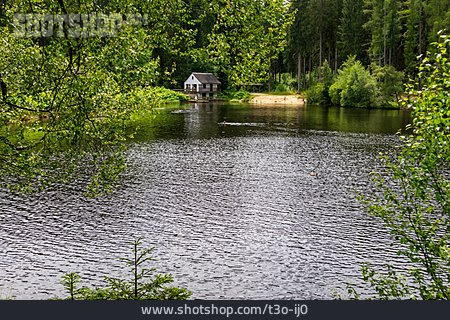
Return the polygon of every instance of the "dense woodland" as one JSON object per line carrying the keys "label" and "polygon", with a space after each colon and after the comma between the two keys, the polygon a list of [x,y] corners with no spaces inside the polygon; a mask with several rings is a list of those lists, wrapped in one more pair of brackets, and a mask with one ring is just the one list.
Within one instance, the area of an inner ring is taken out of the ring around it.
{"label": "dense woodland", "polygon": [[276,0],[235,0],[231,1],[181,0],[156,1],[136,0],[124,2],[114,0],[92,1],[74,1],[70,0],[50,1],[43,0],[31,1],[10,0],[0,3],[0,25],[11,27],[14,13],[102,13],[106,14],[119,13],[126,19],[126,14],[131,13],[146,15],[146,23],[142,26],[150,43],[146,44],[147,58],[157,61],[152,84],[179,89],[183,80],[193,71],[217,72],[225,87],[237,87],[247,84],[281,82],[281,73],[288,73],[301,78],[300,89],[308,85],[306,75],[327,63],[335,73],[349,56],[353,55],[366,66],[375,63],[380,66],[389,65],[410,75],[415,73],[419,61],[416,57],[425,53],[430,43],[438,39],[437,31],[450,28],[450,2],[446,0]]}
{"label": "dense woodland", "polygon": [[[263,84],[262,89],[292,92],[300,91],[308,93],[308,103],[333,104],[344,106],[370,107],[396,104],[406,76],[415,77],[418,55],[425,52],[433,42],[439,39],[438,31],[450,26],[450,2],[446,0],[410,1],[386,0],[231,0],[133,0],[129,1],[109,0],[9,0],[0,2],[0,81],[1,89],[0,140],[1,176],[6,178],[6,185],[26,190],[44,187],[57,181],[69,181],[87,175],[91,180],[82,182],[92,191],[106,190],[125,166],[123,155],[124,142],[132,138],[130,116],[152,108],[167,98],[183,98],[165,88],[181,88],[182,83],[191,72],[213,72],[221,79],[223,90],[254,89],[254,84]],[[63,17],[44,22],[45,14],[59,15]],[[77,14],[84,14],[89,20],[82,20]],[[54,170],[63,164],[65,170]]]}
{"label": "dense woodland", "polygon": [[280,63],[281,70],[297,70],[297,62],[291,57],[297,57],[298,63],[302,65],[302,70],[311,70],[315,67],[323,64],[324,60],[328,60],[335,70],[346,60],[349,55],[356,55],[357,59],[367,65],[371,62],[375,62],[381,65],[391,65],[400,70],[406,70],[411,73],[415,72],[418,62],[417,56],[424,53],[431,42],[437,41],[437,31],[450,27],[450,2],[445,0],[432,0],[428,1],[416,0],[403,1],[399,0],[298,0],[292,2],[292,10],[297,9],[296,19],[289,33],[289,44],[284,56],[284,63]]}
{"label": "dense woodland", "polygon": [[381,66],[390,65],[399,70],[403,70],[413,76],[419,63],[418,56],[425,53],[430,43],[438,40],[438,31],[450,28],[450,2],[446,0],[330,0],[293,0],[291,10],[296,10],[295,21],[290,29],[287,48],[272,67],[272,73],[285,72],[304,74],[320,67],[326,60],[335,72],[349,56],[353,55],[365,65],[375,63]]}
{"label": "dense woodland", "polygon": [[[309,102],[357,107],[381,106],[399,98],[403,90],[406,104],[412,111],[413,135],[406,137],[399,158],[385,158],[390,177],[387,183],[381,175],[374,181],[380,192],[363,197],[371,214],[383,221],[395,239],[408,249],[398,252],[415,267],[408,272],[396,273],[392,268],[381,274],[367,267],[363,271],[363,277],[377,292],[379,298],[449,299],[449,226],[450,186],[448,177],[450,158],[449,70],[450,38],[441,30],[450,29],[450,0],[214,0],[2,0],[0,7],[0,185],[16,191],[38,191],[61,183],[92,196],[97,196],[110,191],[126,164],[125,151],[136,130],[132,116],[144,114],[168,98],[183,98],[167,88],[178,88],[192,71],[215,72],[227,90],[251,89],[257,84],[263,84],[263,89],[307,93]],[[128,289],[112,298],[166,298],[169,293],[185,298],[190,294],[185,291],[161,291],[147,296],[135,280],[134,287],[111,277],[105,290],[82,290],[82,298],[107,298],[105,294],[116,293],[117,284]],[[70,274],[64,278],[66,287],[74,289],[78,275]],[[43,23],[44,14],[57,14],[66,17],[61,20]],[[89,14],[86,27],[77,14]],[[389,181],[397,182],[402,188],[394,188]],[[133,248],[138,253],[138,240]],[[405,274],[413,281],[406,281]]]}

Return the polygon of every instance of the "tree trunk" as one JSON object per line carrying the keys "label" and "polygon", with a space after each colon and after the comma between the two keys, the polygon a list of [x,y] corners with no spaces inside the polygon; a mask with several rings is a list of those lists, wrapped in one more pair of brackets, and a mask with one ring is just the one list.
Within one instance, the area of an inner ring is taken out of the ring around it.
{"label": "tree trunk", "polygon": [[392,48],[389,48],[389,65],[392,65]]}
{"label": "tree trunk", "polygon": [[[423,50],[423,28],[424,30],[423,23],[423,5],[421,0],[419,3],[419,31],[418,35],[419,39],[418,38],[419,50],[419,55],[421,55]],[[422,88],[422,80],[419,76],[418,86],[419,84],[419,90],[423,89]]]}
{"label": "tree trunk", "polygon": [[319,68],[323,67],[322,66],[323,52],[323,43],[322,26],[320,29],[319,50]]}
{"label": "tree trunk", "polygon": [[338,73],[337,72],[338,66],[338,49],[336,45],[335,48],[335,54],[334,69],[334,74]]}
{"label": "tree trunk", "polygon": [[387,46],[387,41],[386,39],[387,35],[386,16],[386,1],[383,1],[383,65],[387,65],[386,60],[387,52],[386,54]]}
{"label": "tree trunk", "polygon": [[[319,68],[323,67],[322,66],[323,54],[323,0],[321,0],[320,3],[320,14],[319,16],[321,21],[318,23],[320,24],[319,27]],[[321,75],[320,69],[319,72],[319,81],[320,79]]]}
{"label": "tree trunk", "polygon": [[419,54],[422,54],[423,46],[423,11],[422,2],[420,2],[419,7],[419,44]]}
{"label": "tree trunk", "polygon": [[305,56],[303,59],[303,73],[304,77],[303,82],[303,86],[305,89],[306,85],[306,67],[307,61]]}
{"label": "tree trunk", "polygon": [[302,66],[302,59],[300,51],[298,54],[297,63],[297,69],[298,73],[297,78],[298,76],[298,94],[300,94],[301,90],[301,84]]}
{"label": "tree trunk", "polygon": [[312,55],[310,55],[309,60],[309,72],[312,72]]}

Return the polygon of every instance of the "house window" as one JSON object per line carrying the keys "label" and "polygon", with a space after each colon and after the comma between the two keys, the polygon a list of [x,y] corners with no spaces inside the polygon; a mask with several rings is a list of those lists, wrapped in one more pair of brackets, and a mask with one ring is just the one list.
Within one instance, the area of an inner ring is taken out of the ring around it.
{"label": "house window", "polygon": [[194,80],[194,76],[192,76],[192,80]]}
{"label": "house window", "polygon": [[203,88],[206,89],[207,85],[205,84],[203,84]]}
{"label": "house window", "polygon": [[190,84],[186,84],[186,91],[190,91],[191,87],[191,85]]}

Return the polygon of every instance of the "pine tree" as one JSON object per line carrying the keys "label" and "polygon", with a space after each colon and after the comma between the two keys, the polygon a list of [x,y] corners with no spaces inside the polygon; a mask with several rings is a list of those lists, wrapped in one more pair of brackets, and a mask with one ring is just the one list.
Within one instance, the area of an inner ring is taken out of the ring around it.
{"label": "pine tree", "polygon": [[367,18],[363,10],[364,6],[364,0],[343,0],[342,12],[338,32],[338,47],[342,61],[345,61],[351,55],[356,55],[357,59],[365,63],[368,63],[367,51],[366,50],[370,41],[366,31],[362,28],[367,21]]}
{"label": "pine tree", "polygon": [[424,5],[424,12],[428,31],[427,33],[428,43],[435,42],[438,40],[438,32],[441,30],[446,30],[448,33],[450,30],[450,0],[428,0]]}
{"label": "pine tree", "polygon": [[408,73],[411,74],[415,72],[418,61],[417,56],[423,53],[423,0],[410,0],[405,3],[405,9],[404,13],[406,17],[406,31],[404,41],[404,54],[405,68]]}
{"label": "pine tree", "polygon": [[399,14],[400,8],[400,0],[366,0],[365,3],[366,10],[365,11],[369,16],[369,21],[365,24],[365,28],[370,32],[372,39],[369,52],[371,59],[381,65],[391,65],[394,61],[394,56],[396,53],[400,39],[401,23]]}

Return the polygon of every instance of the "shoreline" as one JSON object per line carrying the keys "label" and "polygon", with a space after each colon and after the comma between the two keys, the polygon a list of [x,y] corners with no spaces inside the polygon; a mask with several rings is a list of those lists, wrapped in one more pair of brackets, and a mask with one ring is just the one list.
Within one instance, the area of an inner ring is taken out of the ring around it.
{"label": "shoreline", "polygon": [[257,94],[251,93],[252,97],[249,102],[250,104],[257,105],[279,105],[302,106],[306,106],[306,97],[301,95],[296,94],[286,95],[262,94]]}

